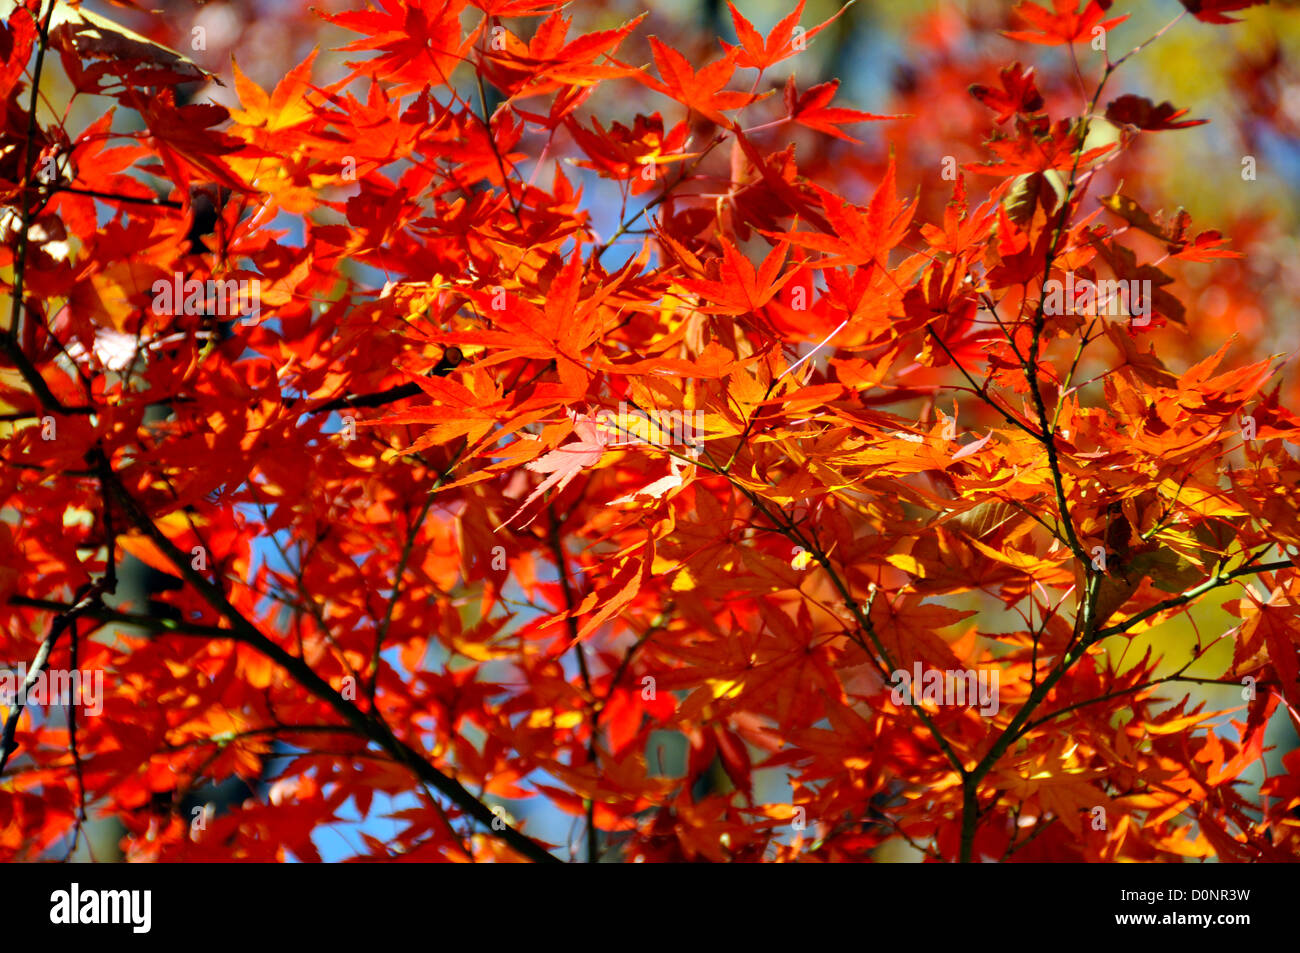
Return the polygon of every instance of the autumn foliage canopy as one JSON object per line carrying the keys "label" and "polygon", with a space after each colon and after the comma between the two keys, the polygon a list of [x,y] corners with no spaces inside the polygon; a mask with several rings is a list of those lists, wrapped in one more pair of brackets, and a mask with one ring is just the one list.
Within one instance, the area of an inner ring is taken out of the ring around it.
{"label": "autumn foliage canopy", "polygon": [[[1174,136],[1193,152],[1220,128],[1134,84],[1143,58],[1178,30],[1237,31],[1259,0],[1169,1],[1167,29],[1141,32],[1111,0],[1025,2],[976,17],[937,5],[912,36],[920,65],[865,112],[830,78],[803,75],[801,58],[844,26],[845,10],[820,23],[799,5],[760,30],[734,5],[719,31],[691,30],[617,4],[539,0],[392,0],[301,15],[335,40],[263,89],[240,62],[192,50],[185,27],[136,15],[136,34],[65,4],[11,3],[0,38],[3,329],[0,339],[0,665],[102,677],[100,705],[5,699],[0,857],[64,857],[91,823],[113,822],[127,860],[321,860],[321,831],[351,821],[350,858],[431,860],[864,861],[904,855],[932,860],[1267,861],[1300,859],[1300,673],[1300,419],[1285,407],[1300,391],[1264,333],[1234,334],[1234,310],[1259,295],[1228,223],[1195,221],[1146,174],[1148,144]],[[1251,189],[1254,158],[1203,169],[1208,189]],[[194,795],[234,778],[247,793],[204,813]],[[141,563],[165,580],[144,597],[121,583]]]}

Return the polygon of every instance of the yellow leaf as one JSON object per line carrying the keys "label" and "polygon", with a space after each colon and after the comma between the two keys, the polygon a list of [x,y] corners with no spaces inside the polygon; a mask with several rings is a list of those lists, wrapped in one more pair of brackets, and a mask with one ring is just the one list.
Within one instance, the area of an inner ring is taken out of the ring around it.
{"label": "yellow leaf", "polygon": [[921,578],[925,578],[925,573],[923,565],[909,554],[897,553],[886,555],[886,561],[890,564],[910,574]]}

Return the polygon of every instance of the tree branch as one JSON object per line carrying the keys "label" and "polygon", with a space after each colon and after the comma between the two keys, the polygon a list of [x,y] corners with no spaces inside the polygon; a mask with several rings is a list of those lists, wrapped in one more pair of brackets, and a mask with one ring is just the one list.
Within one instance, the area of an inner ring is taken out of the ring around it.
{"label": "tree branch", "polygon": [[447,797],[520,854],[535,862],[551,863],[559,861],[538,843],[509,826],[456,780],[437,769],[421,754],[397,737],[376,712],[363,712],[322,678],[302,659],[292,655],[262,633],[231,604],[223,591],[192,568],[191,563],[157,527],[114,474],[110,486],[132,521],[168,558],[179,572],[211,607],[233,626],[226,636],[248,645],[280,666],[303,688],[332,707],[342,718],[377,744],[395,759],[406,765],[422,780]]}

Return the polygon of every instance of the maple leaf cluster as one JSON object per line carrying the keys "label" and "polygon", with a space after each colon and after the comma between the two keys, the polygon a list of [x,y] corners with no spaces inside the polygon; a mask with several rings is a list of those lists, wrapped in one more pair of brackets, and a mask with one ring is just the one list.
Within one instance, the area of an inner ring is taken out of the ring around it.
{"label": "maple leaf cluster", "polygon": [[[1110,86],[1144,44],[1109,0],[1022,3],[997,23],[945,20],[928,76],[879,115],[850,107],[837,80],[802,82],[799,59],[837,20],[806,26],[803,0],[764,33],[731,4],[735,43],[668,35],[669,21],[537,0],[385,0],[319,18],[347,35],[346,64],[314,52],[267,89],[232,65],[229,108],[193,94],[208,70],[157,42],[33,2],[14,4],[1,30],[1,275],[11,307],[0,330],[0,655],[11,669],[102,673],[102,711],[6,699],[0,782],[0,857],[42,859],[75,847],[85,823],[112,820],[129,860],[321,860],[320,834],[352,817],[386,817],[382,837],[363,825],[357,856],[425,860],[869,861],[901,848],[927,860],[1294,860],[1300,856],[1300,751],[1256,782],[1279,730],[1300,723],[1300,419],[1284,404],[1282,360],[1215,342],[1184,282],[1239,258],[1225,234],[1150,205],[1139,158],[1148,137],[1199,135],[1187,109]],[[955,29],[996,50],[1067,46],[1077,65],[956,59]],[[1050,289],[1063,281],[1142,288],[1142,307],[1062,307]],[[195,793],[235,778],[251,793],[195,821]],[[1220,25],[1258,2],[1182,2],[1196,20]],[[578,821],[573,844],[536,834],[547,808]],[[168,582],[147,599],[122,581],[142,563]],[[48,111],[37,92],[56,70],[67,107]],[[1201,690],[1217,683],[1235,702],[1209,710]],[[961,164],[947,127],[968,115]],[[1151,635],[1174,630],[1176,653],[1152,649]],[[167,287],[182,289],[186,307],[156,306]]]}

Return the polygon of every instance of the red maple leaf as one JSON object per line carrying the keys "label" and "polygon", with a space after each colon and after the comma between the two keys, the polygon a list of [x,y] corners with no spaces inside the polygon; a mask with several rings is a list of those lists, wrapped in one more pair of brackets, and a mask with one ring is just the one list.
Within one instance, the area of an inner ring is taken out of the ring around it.
{"label": "red maple leaf", "polygon": [[909,229],[914,208],[909,209],[897,198],[895,162],[891,156],[888,167],[865,212],[824,190],[819,190],[832,234],[797,232],[787,235],[791,243],[823,252],[832,257],[822,264],[827,267],[846,263],[859,264],[875,261],[900,243]]}
{"label": "red maple leaf", "polygon": [[1042,45],[1059,45],[1092,39],[1097,28],[1106,31],[1128,19],[1127,15],[1103,21],[1102,17],[1112,4],[1112,0],[1089,0],[1081,11],[1077,10],[1078,0],[1053,0],[1053,11],[1024,0],[1013,10],[1019,17],[1036,29],[1029,31],[1003,31],[1009,38]]}
{"label": "red maple leaf", "polygon": [[737,35],[741,42],[739,47],[719,41],[726,52],[736,51],[737,63],[740,67],[763,70],[802,51],[807,40],[815,36],[843,13],[847,5],[822,23],[807,30],[800,29],[799,23],[806,1],[801,0],[793,11],[776,24],[765,39],[737,9],[733,3],[727,0]]}
{"label": "red maple leaf", "polygon": [[743,107],[756,99],[755,95],[723,89],[735,71],[737,54],[733,51],[696,71],[681,53],[663,43],[656,37],[650,37],[653,57],[663,82],[656,81],[646,73],[638,71],[635,77],[646,85],[680,102],[721,126],[730,128],[732,123],[721,111]]}
{"label": "red maple leaf", "polygon": [[897,118],[827,105],[833,98],[839,86],[839,80],[834,80],[814,86],[801,95],[797,93],[794,76],[790,76],[785,87],[784,96],[790,119],[802,125],[825,133],[839,139],[858,144],[859,140],[853,138],[840,131],[836,126],[847,123]]}
{"label": "red maple leaf", "polygon": [[417,90],[427,84],[443,85],[477,38],[478,30],[463,38],[459,15],[466,5],[465,0],[412,0],[378,0],[384,10],[349,11],[337,14],[321,13],[324,19],[364,36],[340,49],[344,51],[379,50],[383,54],[375,61],[349,62],[356,75],[372,74],[377,78],[392,80],[398,93]]}
{"label": "red maple leaf", "polygon": [[722,243],[723,256],[718,268],[718,280],[684,279],[680,282],[685,288],[702,296],[709,304],[705,310],[717,314],[751,314],[757,312],[769,302],[792,276],[794,272],[778,277],[788,246],[784,244],[777,245],[768,254],[757,270],[745,256],[729,242],[724,239]]}
{"label": "red maple leaf", "polygon": [[1018,62],[1000,70],[1001,89],[995,89],[979,84],[971,85],[970,92],[985,105],[998,112],[997,123],[1001,124],[1016,113],[1030,113],[1043,109],[1044,101],[1036,86],[1033,67],[1025,68]]}

